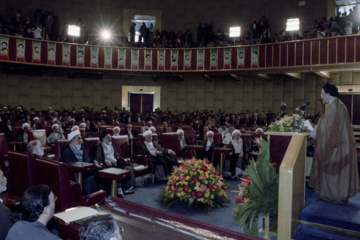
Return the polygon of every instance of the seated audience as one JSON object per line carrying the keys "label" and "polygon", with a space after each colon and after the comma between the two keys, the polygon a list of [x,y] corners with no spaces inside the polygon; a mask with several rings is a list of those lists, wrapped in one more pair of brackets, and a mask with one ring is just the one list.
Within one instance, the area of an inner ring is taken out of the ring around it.
{"label": "seated audience", "polygon": [[[130,179],[126,179],[121,181],[121,186],[118,187],[118,194],[120,197],[124,197],[124,194],[132,194],[134,193],[133,189],[135,184],[135,175],[133,169],[129,166],[127,166],[124,160],[120,156],[120,155],[111,141],[111,135],[105,130],[100,134],[99,138],[102,143],[96,147],[95,159],[96,166],[102,164],[107,167],[114,167],[123,169],[131,171],[131,175]],[[112,182],[107,181],[104,182],[107,192]]]}
{"label": "seated audience", "polygon": [[57,198],[51,190],[49,186],[45,185],[36,185],[26,190],[23,195],[21,200],[22,210],[22,220],[15,223],[9,231],[6,240],[17,240],[40,239],[53,239],[57,240],[61,238],[51,233],[46,227],[47,224],[54,215],[55,207],[55,202]]}
{"label": "seated audience", "polygon": [[17,140],[18,142],[22,142],[26,145],[29,141],[29,133],[31,130],[30,125],[28,123],[24,123],[23,125],[22,123],[22,130],[20,131],[19,132],[17,136]]}
{"label": "seated audience", "polygon": [[210,131],[208,131],[207,130],[206,135],[207,140],[203,142],[204,150],[203,157],[204,159],[208,159],[210,162],[212,159],[212,149],[216,147],[219,147],[219,143],[218,142],[214,140],[214,132]]}
{"label": "seated audience", "polygon": [[[4,240],[9,230],[13,225],[16,221],[14,217],[12,215],[10,209],[6,207],[3,203],[3,201],[0,197],[0,217],[1,221],[0,228],[0,240]],[[4,192],[7,188],[7,179],[4,175],[2,170],[0,170],[0,193]]]}
{"label": "seated audience", "polygon": [[[82,138],[79,130],[76,130],[68,134],[68,139],[71,143],[69,145],[65,147],[62,153],[62,159],[64,159],[65,163],[82,162],[93,163],[93,162],[88,151],[82,146]],[[97,191],[97,185],[95,179],[95,173],[91,171],[87,171],[82,174],[83,178],[82,185],[83,183],[83,195],[87,195]]]}
{"label": "seated audience", "polygon": [[228,155],[228,160],[229,158],[231,162],[230,165],[231,178],[234,179],[237,177],[236,174],[236,170],[237,162],[240,161],[241,161],[241,165],[243,169],[245,169],[245,165],[243,159],[245,155],[244,152],[244,143],[242,139],[240,138],[241,134],[239,130],[235,130],[232,132],[232,136],[233,138],[230,143],[230,146],[232,150]]}
{"label": "seated audience", "polygon": [[27,151],[29,155],[32,155],[36,157],[43,157],[44,155],[44,149],[40,141],[38,140],[31,140],[27,145]]}
{"label": "seated audience", "polygon": [[171,159],[169,155],[175,156],[175,152],[170,149],[167,149],[160,146],[158,142],[152,141],[152,132],[149,130],[145,132],[144,131],[143,136],[145,137],[145,141],[142,144],[141,148],[141,153],[144,155],[150,155],[153,157],[155,166],[162,166],[161,170],[158,169],[160,168],[156,168],[155,174],[157,181],[162,181],[172,172],[173,168],[176,164],[175,160]]}
{"label": "seated audience", "polygon": [[64,140],[65,138],[64,134],[62,132],[61,134],[60,128],[58,124],[53,124],[52,127],[53,132],[48,136],[48,142],[51,144],[55,144],[56,140]]}
{"label": "seated audience", "polygon": [[98,215],[90,218],[85,221],[82,225],[80,229],[79,234],[80,240],[122,240],[122,236],[124,232],[124,229],[120,228],[119,227],[112,216],[113,215],[107,214],[103,214],[105,215]]}
{"label": "seated audience", "polygon": [[113,128],[113,136],[120,136],[120,127],[117,127],[117,126]]}

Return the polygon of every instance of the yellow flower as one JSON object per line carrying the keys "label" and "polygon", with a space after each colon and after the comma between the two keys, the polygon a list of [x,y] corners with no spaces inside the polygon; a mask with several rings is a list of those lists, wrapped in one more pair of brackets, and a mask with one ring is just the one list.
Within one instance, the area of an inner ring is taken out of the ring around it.
{"label": "yellow flower", "polygon": [[207,192],[205,194],[205,198],[208,198],[210,194],[211,193]]}
{"label": "yellow flower", "polygon": [[177,194],[178,197],[181,197],[181,193],[179,191]]}
{"label": "yellow flower", "polygon": [[181,195],[184,196],[185,194],[184,190],[183,192],[182,190]]}
{"label": "yellow flower", "polygon": [[204,182],[207,186],[208,182],[206,179]]}
{"label": "yellow flower", "polygon": [[189,180],[191,178],[188,176],[186,176],[186,180]]}
{"label": "yellow flower", "polygon": [[196,182],[196,186],[199,186],[200,184],[200,182]]}
{"label": "yellow flower", "polygon": [[204,202],[204,198],[200,198],[200,201],[203,202]]}

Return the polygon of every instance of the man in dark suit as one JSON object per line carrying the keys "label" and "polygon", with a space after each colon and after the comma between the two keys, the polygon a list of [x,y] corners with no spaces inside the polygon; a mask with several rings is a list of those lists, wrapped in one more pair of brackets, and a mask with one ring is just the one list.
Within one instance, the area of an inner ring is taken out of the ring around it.
{"label": "man in dark suit", "polygon": [[2,132],[5,133],[7,141],[10,142],[14,141],[13,132],[13,125],[10,120],[11,119],[7,119],[5,123],[2,127]]}
{"label": "man in dark suit", "polygon": [[[79,161],[82,162],[93,163],[89,153],[88,152],[82,145],[82,138],[79,130],[76,130],[68,134],[68,139],[70,142],[69,146],[65,147],[65,148],[62,153],[62,158],[65,162],[66,163],[71,163]],[[88,171],[83,173],[83,195],[87,195],[97,191],[97,185],[95,179],[95,172],[90,172]]]}
{"label": "man in dark suit", "polygon": [[137,136],[140,132],[138,130],[134,129],[132,129],[132,125],[130,122],[128,125],[127,123],[124,133],[126,135],[128,135],[129,141],[130,147],[131,145],[132,153],[132,157],[134,157],[137,153],[137,146],[136,142]]}
{"label": "man in dark suit", "polygon": [[204,160],[205,158],[209,160],[210,162],[212,159],[212,149],[220,146],[218,142],[214,140],[214,132],[210,131],[207,131],[206,134],[207,139],[203,144],[204,148],[204,152],[203,156]]}
{"label": "man in dark suit", "polygon": [[[13,225],[16,221],[13,217],[10,210],[3,204],[2,199],[0,199],[0,217],[1,221],[0,228],[0,240],[4,240],[9,230]],[[7,179],[4,175],[2,170],[0,170],[0,193],[6,191],[7,186]]]}
{"label": "man in dark suit", "polygon": [[149,130],[143,133],[144,138],[145,136],[145,140],[142,144],[141,148],[141,153],[144,155],[150,155],[154,158],[154,163],[156,167],[160,165],[163,167],[163,171],[158,168],[156,168],[155,173],[156,179],[161,182],[162,181],[172,172],[173,168],[176,164],[175,160],[171,159],[169,155],[175,156],[175,152],[170,149],[167,149],[160,146],[158,142],[152,141],[152,132]]}

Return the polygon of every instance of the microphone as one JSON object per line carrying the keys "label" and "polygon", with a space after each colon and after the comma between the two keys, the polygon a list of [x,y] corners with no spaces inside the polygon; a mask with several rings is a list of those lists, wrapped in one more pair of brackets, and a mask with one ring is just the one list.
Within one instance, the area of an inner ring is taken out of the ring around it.
{"label": "microphone", "polygon": [[305,103],[299,107],[295,109],[297,110],[295,111],[305,111],[305,107],[311,103],[309,102],[307,102]]}

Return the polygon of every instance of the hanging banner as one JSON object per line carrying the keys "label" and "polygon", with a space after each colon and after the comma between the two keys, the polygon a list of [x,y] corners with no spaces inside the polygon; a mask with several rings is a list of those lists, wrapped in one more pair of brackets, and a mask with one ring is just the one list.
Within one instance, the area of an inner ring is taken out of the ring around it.
{"label": "hanging banner", "polygon": [[118,68],[121,69],[125,69],[125,50],[124,48],[120,48],[119,50],[118,48]]}
{"label": "hanging banner", "polygon": [[165,51],[163,50],[158,50],[158,70],[164,70],[165,68]]}
{"label": "hanging banner", "polygon": [[184,70],[191,70],[191,50],[185,50],[184,55]]}
{"label": "hanging banner", "polygon": [[231,49],[229,48],[225,48],[224,51],[224,67],[222,68],[226,69],[230,69],[231,67]]}
{"label": "hanging banner", "polygon": [[258,68],[258,46],[254,46],[252,47],[251,48],[251,68]]}
{"label": "hanging banner", "polygon": [[47,56],[47,64],[51,65],[55,65],[55,43],[48,43],[47,46],[48,55]]}
{"label": "hanging banner", "polygon": [[104,65],[105,63],[105,68],[111,68],[112,64],[111,65],[112,53],[111,48],[105,48],[104,50],[105,54]]}
{"label": "hanging banner", "polygon": [[9,60],[9,53],[8,49],[9,43],[9,38],[7,37],[3,37],[2,35],[0,39],[1,43],[0,56],[0,60]]}
{"label": "hanging banner", "polygon": [[94,68],[98,68],[98,47],[92,46],[91,49],[91,67]]}
{"label": "hanging banner", "polygon": [[138,49],[132,49],[132,54],[131,65],[131,69],[138,69]]}
{"label": "hanging banner", "polygon": [[245,55],[245,51],[244,47],[239,47],[237,50],[237,67],[238,69],[242,69],[245,68],[245,60],[244,62]]}
{"label": "hanging banner", "polygon": [[151,70],[152,68],[152,54],[151,50],[146,50],[145,53],[145,70]]}
{"label": "hanging banner", "polygon": [[171,70],[178,70],[178,51],[176,50],[172,50],[171,53]]}
{"label": "hanging banner", "polygon": [[210,60],[210,70],[216,70],[217,68],[217,49],[211,49]]}
{"label": "hanging banner", "polygon": [[76,66],[79,67],[84,67],[84,46],[77,46],[77,51]]}
{"label": "hanging banner", "polygon": [[197,70],[204,70],[204,50],[202,49],[198,49],[197,52]]}
{"label": "hanging banner", "polygon": [[62,47],[62,65],[67,66],[71,65],[70,64],[70,45],[66,44],[63,44]]}
{"label": "hanging banner", "polygon": [[25,60],[25,43],[24,39],[17,39],[16,42],[17,49],[16,54],[16,61],[19,62],[24,62]]}
{"label": "hanging banner", "polygon": [[36,64],[40,63],[41,51],[40,53],[41,49],[40,44],[42,44],[38,41],[33,41],[33,46],[32,61],[34,63],[38,63]]}

